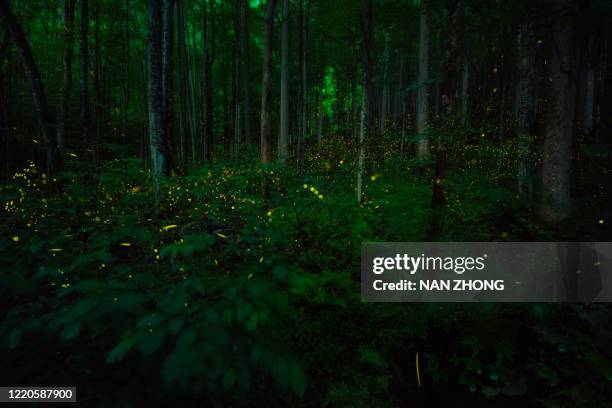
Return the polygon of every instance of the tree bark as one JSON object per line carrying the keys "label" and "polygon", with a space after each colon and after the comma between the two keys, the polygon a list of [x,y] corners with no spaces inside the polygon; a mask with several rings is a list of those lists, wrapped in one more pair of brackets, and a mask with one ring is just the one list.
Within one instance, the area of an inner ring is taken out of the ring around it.
{"label": "tree bark", "polygon": [[179,149],[180,163],[184,165],[186,158],[186,142],[190,137],[189,113],[188,90],[188,83],[186,41],[185,25],[184,6],[183,0],[177,0],[177,15],[178,53],[179,85],[179,99],[180,103],[179,124]]}
{"label": "tree bark", "polygon": [[232,119],[234,124],[233,127],[233,141],[231,151],[233,159],[238,160],[239,148],[241,140],[242,123],[241,118],[241,106],[239,94],[240,87],[239,81],[241,74],[241,16],[241,0],[234,0],[234,19],[233,23],[234,35],[233,60],[232,83]]}
{"label": "tree bark", "polygon": [[63,67],[63,73],[62,84],[59,90],[57,134],[58,147],[60,151],[65,147],[66,124],[66,119],[68,108],[68,96],[70,92],[72,81],[73,34],[74,26],[75,0],[63,0],[62,15],[62,36],[64,44]]}
{"label": "tree bark", "polygon": [[[573,22],[565,18],[556,18],[553,22],[552,35],[553,52],[549,67],[549,104],[547,112],[542,173],[542,192],[540,214],[543,221],[547,223],[560,223],[569,217],[571,208],[570,199],[570,170],[572,138],[574,130],[575,97],[576,93],[575,84],[575,64],[574,33]],[[570,0],[560,1],[564,14],[571,10],[574,3]]]}
{"label": "tree bark", "polygon": [[203,8],[204,16],[202,36],[203,46],[204,51],[203,72],[203,144],[204,158],[208,161],[212,160],[213,142],[214,137],[213,132],[214,126],[213,103],[212,92],[213,94],[212,72],[214,57],[214,32],[213,19],[214,1],[209,2],[205,1]]}
{"label": "tree bark", "polygon": [[127,143],[127,131],[130,100],[130,66],[131,68],[130,61],[131,57],[130,48],[130,43],[131,39],[130,32],[130,0],[125,0],[125,15],[123,23],[124,25],[123,33],[124,61],[124,77],[122,83],[122,100],[123,104],[122,115],[122,129],[121,134],[123,144]]}
{"label": "tree bark", "polygon": [[[276,0],[268,0],[266,10],[264,31],[263,44],[262,84],[261,101],[260,141],[261,147],[261,161],[264,165],[271,162],[270,129],[270,118],[271,108],[270,104],[271,88],[272,55],[273,27],[276,4]],[[269,197],[269,184],[265,169],[262,173],[262,193],[264,201]]]}
{"label": "tree bark", "polygon": [[308,99],[307,76],[307,40],[308,18],[307,12],[308,8],[307,0],[299,0],[299,16],[300,20],[299,35],[299,45],[300,51],[299,64],[301,68],[301,85],[300,90],[301,94],[300,113],[300,124],[297,139],[297,167],[301,170],[304,164],[305,147],[308,136],[308,126],[307,119]]}
{"label": "tree bark", "polygon": [[162,0],[149,0],[148,11],[148,26],[149,30],[148,47],[148,86],[147,93],[148,109],[149,141],[151,158],[153,189],[156,207],[159,209],[163,201],[163,197],[161,187],[162,178],[166,175],[164,170],[167,165],[166,143],[163,123],[162,96]]}
{"label": "tree bark", "polygon": [[263,54],[261,108],[260,134],[261,154],[261,163],[271,163],[270,128],[270,122],[271,106],[270,102],[271,92],[272,49],[272,42],[274,18],[277,0],[268,0],[266,9],[264,33],[263,46]]}
{"label": "tree bark", "polygon": [[169,175],[172,158],[170,154],[171,150],[171,146],[174,140],[174,111],[173,96],[174,92],[173,79],[173,60],[174,38],[174,20],[175,0],[162,0],[162,32],[161,36],[162,92],[162,124],[164,131],[164,147],[166,159],[164,162],[164,173]]}
{"label": "tree bark", "polygon": [[379,132],[382,137],[385,134],[388,109],[388,102],[389,94],[388,83],[389,49],[389,45],[390,37],[388,32],[384,32],[384,39],[385,47],[384,45],[383,64],[382,93],[381,98],[381,109],[379,121],[380,119],[380,131]]}
{"label": "tree bark", "polygon": [[361,203],[363,194],[362,191],[363,180],[365,169],[366,141],[366,137],[372,129],[372,119],[371,110],[373,106],[373,99],[371,94],[372,74],[372,48],[373,26],[373,0],[367,0],[365,14],[362,20],[362,30],[364,41],[363,55],[364,59],[363,95],[359,143],[359,150],[357,174],[357,202]]}
{"label": "tree bark", "polygon": [[88,34],[89,22],[88,5],[88,0],[81,0],[80,43],[79,42],[80,51],[80,65],[81,70],[80,83],[80,91],[81,95],[80,100],[81,107],[82,127],[85,155],[90,158],[94,158],[93,144],[91,130],[91,117],[89,97],[89,57]]}
{"label": "tree bark", "polygon": [[429,155],[428,117],[429,113],[429,86],[428,82],[430,35],[430,0],[422,0],[420,14],[419,48],[418,57],[418,80],[417,103],[417,132],[418,136],[417,151],[417,156],[421,159],[427,159]]}
{"label": "tree bark", "polygon": [[242,19],[241,42],[242,64],[242,79],[243,101],[244,133],[244,139],[246,143],[251,144],[253,143],[251,128],[250,97],[250,43],[249,24],[250,0],[242,0]]}
{"label": "tree bark", "polygon": [[288,159],[289,130],[289,0],[283,0],[282,21],[282,35],[281,56],[280,113],[280,126],[278,144],[278,157],[279,161],[284,162]]}
{"label": "tree bark", "polygon": [[518,145],[518,172],[517,176],[518,188],[518,192],[524,195],[527,200],[531,201],[533,195],[532,170],[531,166],[532,138],[532,134],[535,117],[535,74],[534,69],[535,57],[533,23],[525,23],[520,26],[517,34],[518,64],[517,93],[516,94],[518,107],[517,112],[516,129]]}

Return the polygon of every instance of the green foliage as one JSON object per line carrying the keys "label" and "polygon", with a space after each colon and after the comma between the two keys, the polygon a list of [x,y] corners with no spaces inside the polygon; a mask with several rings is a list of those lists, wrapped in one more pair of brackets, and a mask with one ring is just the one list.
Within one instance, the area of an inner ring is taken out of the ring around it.
{"label": "green foliage", "polygon": [[[605,347],[591,340],[596,323],[586,325],[584,316],[597,316],[578,307],[484,305],[464,306],[361,304],[358,271],[361,242],[421,240],[426,237],[430,215],[431,177],[428,167],[399,158],[392,164],[373,167],[365,177],[363,203],[354,202],[353,143],[339,138],[307,152],[308,170],[301,173],[278,163],[262,168],[249,159],[231,166],[219,162],[165,180],[166,203],[159,213],[153,208],[149,176],[136,161],[107,161],[93,176],[86,164],[74,162],[74,171],[57,176],[63,183],[63,193],[57,194],[58,182],[47,178],[31,164],[0,189],[2,209],[0,251],[6,262],[0,265],[0,305],[6,313],[0,324],[2,355],[8,359],[34,347],[71,349],[76,358],[66,367],[65,378],[73,378],[83,364],[100,364],[111,373],[134,367],[174,392],[233,403],[244,397],[263,402],[272,391],[287,404],[352,405],[359,399],[384,406],[400,404],[403,398],[394,389],[436,394],[442,401],[453,393],[471,398],[520,398],[531,394],[551,403],[579,405],[586,392],[604,396],[600,388],[611,380],[611,370]],[[446,182],[447,202],[442,239],[517,239],[546,236],[547,231],[532,220],[524,202],[511,191],[511,146],[465,145],[456,149]],[[264,170],[271,183],[271,196],[265,204],[260,197],[260,181]],[[580,381],[580,387],[567,387],[575,378],[574,366],[590,374]],[[414,359],[419,352],[421,388],[417,384]],[[385,146],[397,146],[397,140],[384,139]],[[16,375],[27,376],[33,368],[26,367]],[[569,336],[570,326],[585,329]]]}

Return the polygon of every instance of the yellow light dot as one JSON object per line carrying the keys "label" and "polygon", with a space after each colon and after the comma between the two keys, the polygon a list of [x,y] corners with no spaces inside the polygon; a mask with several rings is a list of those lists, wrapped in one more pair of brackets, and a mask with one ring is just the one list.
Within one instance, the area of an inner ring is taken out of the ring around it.
{"label": "yellow light dot", "polygon": [[12,239],[13,242],[19,242],[20,238],[17,236],[13,236]]}
{"label": "yellow light dot", "polygon": [[319,199],[323,199],[325,197],[321,194],[319,194],[318,197]]}
{"label": "yellow light dot", "polygon": [[268,218],[269,217],[272,215],[272,211],[268,211],[267,214]]}
{"label": "yellow light dot", "polygon": [[602,219],[601,219],[597,222],[600,224],[604,224],[604,220]]}
{"label": "yellow light dot", "polygon": [[307,184],[303,184],[303,188],[306,189],[308,188],[308,185]]}

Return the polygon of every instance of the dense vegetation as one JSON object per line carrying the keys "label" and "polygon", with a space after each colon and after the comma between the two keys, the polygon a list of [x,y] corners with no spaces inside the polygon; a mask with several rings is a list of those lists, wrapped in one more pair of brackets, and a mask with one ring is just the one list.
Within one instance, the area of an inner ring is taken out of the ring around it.
{"label": "dense vegetation", "polygon": [[352,1],[284,0],[277,13],[276,1],[71,0],[45,2],[0,0],[0,134],[2,138],[0,207],[0,352],[2,385],[75,385],[80,406],[413,406],[606,406],[612,397],[612,313],[607,304],[378,304],[361,302],[359,266],[362,241],[606,241],[612,232],[610,117],[609,23],[612,10],[604,1],[578,1],[380,0]]}

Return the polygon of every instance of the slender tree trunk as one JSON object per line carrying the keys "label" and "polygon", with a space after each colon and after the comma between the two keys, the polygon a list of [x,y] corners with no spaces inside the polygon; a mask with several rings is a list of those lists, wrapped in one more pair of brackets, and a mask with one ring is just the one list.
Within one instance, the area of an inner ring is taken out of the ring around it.
{"label": "slender tree trunk", "polygon": [[372,99],[371,93],[372,77],[372,49],[373,27],[373,0],[367,0],[365,13],[362,20],[362,31],[364,40],[363,44],[364,70],[363,95],[359,144],[359,151],[357,175],[357,202],[361,203],[363,194],[362,191],[363,179],[365,170],[366,138],[367,134],[372,130],[372,120],[371,109],[374,105]]}
{"label": "slender tree trunk", "polygon": [[232,82],[232,119],[234,123],[233,128],[233,140],[231,152],[234,159],[238,159],[239,149],[241,138],[242,123],[241,120],[241,110],[239,92],[239,80],[241,72],[241,26],[240,22],[241,8],[241,0],[234,0],[234,19],[233,23],[234,33],[233,61]]}
{"label": "slender tree trunk", "polygon": [[34,101],[37,117],[42,134],[46,152],[46,165],[48,174],[52,176],[62,169],[62,158],[57,145],[57,134],[54,126],[53,117],[50,111],[41,77],[25,34],[11,9],[9,0],[0,0],[0,16],[3,20],[9,32],[16,47],[22,62],[24,73],[32,94]]}
{"label": "slender tree trunk", "polygon": [[174,23],[175,0],[162,0],[162,11],[161,60],[162,70],[161,74],[162,86],[162,124],[164,131],[164,142],[165,158],[163,170],[165,174],[169,174],[172,160],[170,147],[174,141],[174,85],[173,77]]}
{"label": "slender tree trunk", "polygon": [[463,67],[462,77],[461,98],[461,120],[463,126],[467,123],[468,110],[469,86],[469,76],[470,70],[468,58],[464,58]]}
{"label": "slender tree trunk", "polygon": [[180,132],[179,139],[180,163],[184,165],[186,156],[186,140],[189,140],[190,136],[189,122],[188,89],[187,80],[188,82],[187,64],[186,41],[184,6],[183,0],[177,0],[177,11],[178,57],[179,79],[179,98],[180,102],[179,125]]}
{"label": "slender tree trunk", "polygon": [[99,4],[100,0],[94,0],[94,7],[93,21],[94,25],[94,42],[93,69],[94,113],[95,132],[93,134],[97,138],[99,137],[104,121],[105,110],[103,104],[103,73],[102,64],[100,27],[99,14]]}
{"label": "slender tree trunk", "polygon": [[360,120],[359,137],[359,148],[357,170],[357,185],[356,189],[357,199],[358,204],[361,204],[362,199],[363,195],[363,180],[365,169],[365,141],[366,143],[365,134],[366,128],[365,123],[366,119],[367,99],[367,88],[364,83],[363,92],[361,112]]}
{"label": "slender tree trunk", "polygon": [[88,0],[80,0],[81,4],[80,39],[80,51],[81,73],[80,79],[81,97],[81,112],[84,147],[86,154],[89,158],[94,158],[94,154],[91,127],[91,117],[89,97],[89,57],[88,34],[89,19],[88,8]]}
{"label": "slender tree trunk", "polygon": [[288,157],[289,129],[289,0],[283,0],[282,21],[282,36],[281,59],[281,83],[280,106],[280,126],[278,144],[278,161],[285,162]]}
{"label": "slender tree trunk", "polygon": [[609,26],[604,24],[601,28],[601,36],[599,51],[596,84],[597,82],[594,109],[594,122],[595,140],[599,142],[602,137],[601,127],[602,123],[602,115],[601,113],[602,103],[606,98],[607,83],[606,83],[608,72],[608,56]]}
{"label": "slender tree trunk", "polygon": [[299,19],[300,23],[299,32],[299,46],[301,74],[301,85],[300,89],[301,93],[300,114],[300,124],[297,139],[297,166],[299,170],[303,169],[304,161],[305,147],[308,136],[308,125],[307,121],[308,99],[307,74],[307,29],[308,25],[307,8],[308,7],[307,0],[299,0]]}
{"label": "slender tree trunk", "polygon": [[[556,18],[553,22],[552,35],[553,53],[549,66],[549,103],[547,112],[542,174],[542,200],[540,210],[540,215],[543,221],[549,223],[558,223],[567,219],[570,214],[570,170],[572,138],[574,130],[575,92],[575,69],[574,29],[573,24],[562,18]],[[573,1],[565,0],[559,3],[569,11],[573,6]]]}
{"label": "slender tree trunk", "polygon": [[[195,47],[196,42],[194,39],[195,30],[192,30],[191,40],[188,35],[186,39],[187,44],[186,49],[187,78],[188,116],[188,124],[190,131],[189,133],[190,137],[189,142],[191,167],[195,169],[197,162],[198,142],[196,142],[197,132],[197,117],[195,103],[195,87],[196,79],[195,75],[196,57],[192,51]],[[186,34],[189,34],[188,26],[186,23]],[[189,18],[185,18],[188,22]],[[193,6],[191,10],[193,13]],[[190,44],[191,41],[194,44]]]}
{"label": "slender tree trunk", "polygon": [[322,139],[324,115],[324,112],[323,99],[321,94],[319,97],[318,109],[317,118],[317,143],[319,147],[319,149],[322,143]]}
{"label": "slender tree trunk", "polygon": [[429,105],[428,101],[429,97],[429,86],[428,81],[430,37],[430,0],[422,0],[421,4],[420,19],[419,49],[418,56],[418,80],[417,103],[417,131],[418,135],[417,152],[417,156],[421,159],[425,159],[429,157],[429,146],[428,125]]}
{"label": "slender tree trunk", "polygon": [[127,143],[127,131],[130,100],[130,68],[131,66],[130,61],[131,57],[130,48],[130,43],[131,39],[130,32],[130,0],[125,0],[125,4],[124,31],[123,35],[124,43],[124,78],[122,82],[123,101],[122,118],[122,130],[121,134],[123,143]]}
{"label": "slender tree trunk", "polygon": [[584,133],[589,135],[593,132],[594,118],[595,94],[595,69],[591,62],[588,68],[587,67],[586,80],[584,110]]}
{"label": "slender tree trunk", "polygon": [[272,40],[274,18],[277,0],[268,0],[266,11],[263,48],[263,68],[261,112],[260,131],[261,155],[262,163],[271,163],[270,131],[270,120],[271,106],[270,102],[271,90],[272,51]]}
{"label": "slender tree trunk", "polygon": [[253,144],[254,140],[251,131],[250,95],[250,43],[249,24],[250,0],[242,0],[242,19],[241,42],[242,64],[242,81],[243,101],[244,133],[244,139],[246,143]]}
{"label": "slender tree trunk", "polygon": [[203,77],[203,121],[204,123],[203,128],[204,154],[207,161],[212,160],[213,144],[214,117],[213,112],[213,100],[212,95],[213,91],[212,76],[212,72],[214,57],[214,36],[213,17],[214,1],[206,1],[204,5],[204,25],[202,34],[203,38],[204,60],[203,64],[204,68]]}
{"label": "slender tree trunk", "polygon": [[388,77],[389,55],[389,45],[390,37],[388,32],[385,32],[384,35],[385,40],[385,44],[383,58],[383,69],[382,90],[381,101],[380,124],[380,135],[383,136],[385,132],[386,128],[387,115],[388,111],[388,99],[389,95],[388,84],[389,79]]}
{"label": "slender tree trunk", "polygon": [[163,123],[162,96],[162,6],[162,0],[149,0],[148,11],[148,24],[149,28],[148,49],[148,88],[147,92],[148,110],[149,140],[152,170],[153,188],[156,205],[159,209],[163,201],[161,185],[162,179],[166,174],[164,170],[167,166],[165,135]]}
{"label": "slender tree trunk", "polygon": [[360,120],[358,123],[358,110],[359,110],[357,97],[358,89],[357,85],[358,79],[358,70],[357,65],[355,62],[353,65],[353,72],[351,78],[351,135],[352,139],[356,139],[358,137],[360,128]]}
{"label": "slender tree trunk", "polygon": [[532,167],[531,169],[532,134],[535,117],[535,75],[534,68],[535,58],[533,23],[525,23],[520,26],[517,35],[518,63],[517,94],[517,119],[516,124],[518,144],[518,173],[517,177],[518,185],[518,192],[524,195],[529,202],[533,198]]}
{"label": "slender tree trunk", "polygon": [[72,83],[72,68],[73,46],[74,15],[75,9],[75,0],[63,0],[62,17],[62,36],[64,43],[63,68],[63,76],[62,83],[59,94],[58,108],[57,135],[57,139],[59,150],[63,149],[65,145],[66,125],[66,119],[68,108],[68,97]]}
{"label": "slender tree trunk", "polygon": [[394,97],[394,130],[397,131],[401,125],[401,117],[403,108],[402,104],[404,92],[404,78],[405,60],[404,51],[402,47],[399,52],[399,66],[398,73],[397,88]]}
{"label": "slender tree trunk", "polygon": [[[277,0],[268,0],[266,10],[263,43],[263,59],[262,74],[261,111],[260,132],[261,154],[261,161],[264,165],[271,162],[270,129],[270,120],[271,106],[270,102],[271,90],[271,83],[273,31],[274,18]],[[265,201],[268,197],[269,193],[269,185],[265,171],[262,174],[262,193]]]}

